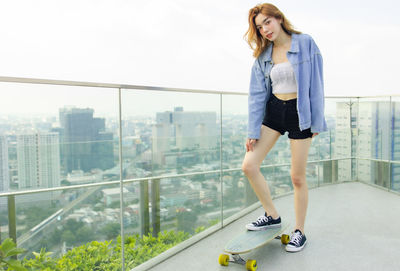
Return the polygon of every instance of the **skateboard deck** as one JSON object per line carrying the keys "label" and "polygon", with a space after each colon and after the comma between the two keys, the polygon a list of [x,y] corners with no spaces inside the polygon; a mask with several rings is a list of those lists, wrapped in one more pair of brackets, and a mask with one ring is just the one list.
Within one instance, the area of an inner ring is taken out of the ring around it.
{"label": "skateboard deck", "polygon": [[241,254],[247,253],[253,250],[261,247],[265,245],[271,241],[275,239],[280,239],[283,245],[289,243],[289,235],[283,234],[289,226],[290,224],[286,223],[282,223],[281,227],[277,228],[272,228],[264,230],[254,231],[246,231],[237,236],[226,244],[224,251],[232,255],[233,261],[229,260],[229,255],[221,254],[219,258],[219,264],[227,266],[231,262],[246,265],[246,270],[256,270],[257,266],[255,260],[251,260],[245,261],[238,255]]}

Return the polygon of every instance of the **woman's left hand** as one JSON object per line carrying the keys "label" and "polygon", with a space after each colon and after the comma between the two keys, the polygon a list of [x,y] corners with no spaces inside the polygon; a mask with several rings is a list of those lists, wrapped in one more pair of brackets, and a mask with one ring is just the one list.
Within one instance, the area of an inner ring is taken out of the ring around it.
{"label": "woman's left hand", "polygon": [[318,135],[320,133],[313,133],[312,137],[314,137]]}

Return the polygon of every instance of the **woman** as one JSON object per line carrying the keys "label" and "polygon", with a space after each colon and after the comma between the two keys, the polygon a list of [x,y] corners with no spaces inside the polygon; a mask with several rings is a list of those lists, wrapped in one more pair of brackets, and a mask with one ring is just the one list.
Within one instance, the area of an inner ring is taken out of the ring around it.
{"label": "woman", "polygon": [[266,3],[257,5],[249,11],[249,28],[245,36],[247,41],[254,52],[256,59],[252,68],[248,101],[249,110],[248,129],[248,137],[246,143],[246,154],[243,162],[242,169],[266,212],[254,222],[245,226],[249,230],[259,230],[281,226],[281,218],[274,206],[268,186],[260,170],[261,163],[281,135],[288,131],[291,151],[291,177],[294,189],[294,203],[296,218],[296,224],[289,243],[286,247],[287,252],[296,252],[302,250],[307,242],[304,230],[305,220],[308,202],[308,189],[306,181],[306,169],[308,153],[313,137],[319,133],[327,130],[324,114],[324,100],[322,58],[320,51],[311,36],[296,31],[280,10],[271,4]]}

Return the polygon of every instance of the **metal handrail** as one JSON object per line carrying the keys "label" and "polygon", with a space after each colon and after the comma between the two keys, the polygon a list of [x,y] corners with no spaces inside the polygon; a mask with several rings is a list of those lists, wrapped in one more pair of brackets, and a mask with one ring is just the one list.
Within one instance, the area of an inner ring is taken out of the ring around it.
{"label": "metal handrail", "polygon": [[[247,92],[233,91],[204,90],[198,89],[174,88],[153,86],[137,85],[126,84],[104,83],[96,82],[74,81],[66,80],[44,79],[31,78],[19,77],[12,77],[0,76],[0,82],[18,83],[35,84],[40,84],[61,85],[70,86],[91,87],[121,89],[148,90],[156,91],[175,92],[200,93],[214,94],[241,95],[246,96],[249,94]],[[400,94],[389,94],[385,95],[365,96],[325,96],[325,98],[364,98],[394,97],[400,97]]]}
{"label": "metal handrail", "polygon": [[33,84],[43,84],[58,85],[71,86],[90,87],[103,88],[122,89],[145,90],[157,91],[172,92],[200,93],[215,94],[241,95],[248,95],[244,92],[226,91],[209,90],[193,89],[177,88],[163,87],[151,86],[137,85],[123,84],[103,83],[94,82],[74,81],[62,80],[42,79],[28,78],[18,77],[0,77],[0,82],[20,83]]}

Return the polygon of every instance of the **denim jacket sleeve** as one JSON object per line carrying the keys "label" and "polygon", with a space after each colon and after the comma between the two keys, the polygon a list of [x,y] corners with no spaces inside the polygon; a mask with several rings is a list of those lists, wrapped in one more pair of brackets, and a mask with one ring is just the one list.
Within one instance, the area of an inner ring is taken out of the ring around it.
{"label": "denim jacket sleeve", "polygon": [[253,65],[251,72],[250,84],[248,100],[248,138],[255,139],[260,139],[260,134],[261,126],[264,115],[266,100],[267,93],[264,74],[261,69],[258,58],[256,59]]}
{"label": "denim jacket sleeve", "polygon": [[324,115],[324,92],[323,69],[323,61],[322,56],[316,45],[314,44],[311,57],[311,75],[310,96],[311,118],[311,133],[319,133],[327,131],[327,126]]}

